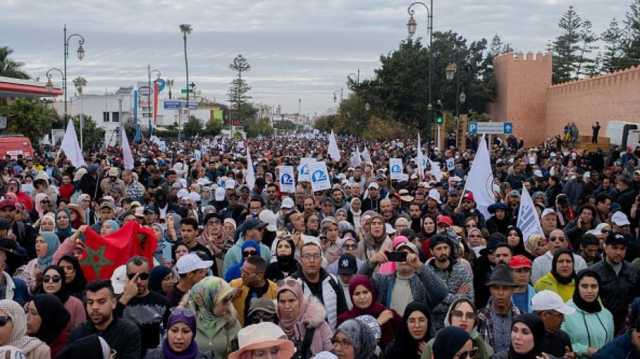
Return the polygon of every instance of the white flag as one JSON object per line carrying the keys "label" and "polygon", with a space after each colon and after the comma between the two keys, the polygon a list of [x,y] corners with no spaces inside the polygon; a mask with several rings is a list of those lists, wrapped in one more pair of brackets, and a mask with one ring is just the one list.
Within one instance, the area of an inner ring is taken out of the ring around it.
{"label": "white flag", "polygon": [[249,149],[249,146],[246,146],[247,160],[247,169],[245,177],[246,183],[252,192],[253,191],[255,184],[256,179],[252,160]]}
{"label": "white flag", "polygon": [[365,163],[367,163],[372,164],[372,162],[370,154],[365,144],[364,150],[361,153],[362,158]]}
{"label": "white flag", "polygon": [[134,167],[134,161],[132,153],[125,130],[121,127],[122,141],[122,150],[125,170],[132,170]]}
{"label": "white flag", "polygon": [[341,157],[340,153],[334,133],[332,130],[329,138],[328,153],[332,160],[338,162],[336,161],[340,161]]}
{"label": "white flag", "polygon": [[529,237],[534,234],[544,235],[537,212],[529,193],[523,185],[520,204],[518,213],[517,226],[522,232],[524,241],[526,243]]}
{"label": "white flag", "polygon": [[435,177],[437,181],[441,181],[443,176],[442,170],[440,168],[440,164],[431,160],[432,159],[428,159],[430,166],[430,173]]}
{"label": "white flag", "polygon": [[294,171],[293,166],[278,166],[279,172],[279,177],[280,191],[286,193],[295,193],[295,184]]}
{"label": "white flag", "polygon": [[486,208],[495,202],[495,198],[493,190],[494,179],[492,172],[490,160],[490,156],[484,136],[480,140],[470,171],[467,176],[464,190],[472,192],[476,205],[477,209],[488,219],[490,215]]}
{"label": "white flag", "polygon": [[362,162],[360,153],[357,144],[355,152],[353,152],[350,158],[350,163],[351,167],[355,167],[360,166]]}
{"label": "white flag", "polygon": [[71,164],[75,167],[80,167],[85,165],[85,163],[82,152],[81,148],[80,148],[76,134],[74,125],[72,120],[69,120],[67,126],[66,131],[64,137],[62,141],[61,148],[64,152],[66,157],[70,160]]}
{"label": "white flag", "polygon": [[417,149],[416,151],[417,155],[416,160],[418,167],[418,173],[420,178],[424,178],[424,172],[426,168],[425,163],[426,165],[425,158],[425,157],[422,151],[421,144],[421,139],[420,134],[418,134]]}

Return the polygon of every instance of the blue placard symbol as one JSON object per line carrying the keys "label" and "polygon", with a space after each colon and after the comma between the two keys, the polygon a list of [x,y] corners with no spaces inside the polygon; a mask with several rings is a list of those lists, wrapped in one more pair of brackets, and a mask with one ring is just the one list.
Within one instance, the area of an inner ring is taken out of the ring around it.
{"label": "blue placard symbol", "polygon": [[391,171],[394,173],[400,173],[401,171],[401,170],[400,166],[396,164],[392,166]]}
{"label": "blue placard symbol", "polygon": [[316,170],[312,175],[312,181],[314,182],[318,182],[327,180],[327,177],[324,171],[320,170]]}
{"label": "blue placard symbol", "polygon": [[281,183],[287,185],[292,185],[293,183],[293,178],[287,173],[286,173],[281,176]]}

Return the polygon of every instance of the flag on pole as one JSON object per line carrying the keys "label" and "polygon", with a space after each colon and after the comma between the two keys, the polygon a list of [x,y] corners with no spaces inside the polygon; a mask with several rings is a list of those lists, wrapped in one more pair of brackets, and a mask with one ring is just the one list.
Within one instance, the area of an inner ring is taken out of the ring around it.
{"label": "flag on pole", "polygon": [[531,235],[536,234],[544,235],[537,212],[531,197],[527,190],[523,185],[520,204],[518,213],[517,226],[523,233],[523,239],[525,243]]}
{"label": "flag on pole", "polygon": [[362,164],[361,155],[358,147],[356,144],[356,148],[355,152],[353,152],[350,158],[350,163],[351,167],[355,167],[354,168],[361,165]]}
{"label": "flag on pole", "polygon": [[418,134],[417,147],[416,154],[417,152],[416,160],[418,167],[419,177],[422,178],[424,177],[425,165],[425,157],[422,151],[420,134]]}
{"label": "flag on pole", "polygon": [[431,160],[432,159],[428,159],[430,166],[430,173],[435,177],[437,181],[441,181],[443,176],[442,170],[440,168],[440,164]]}
{"label": "flag on pole", "polygon": [[365,163],[367,163],[372,164],[372,162],[370,154],[365,144],[364,150],[361,153],[362,158]]}
{"label": "flag on pole", "polygon": [[246,182],[246,183],[252,192],[254,190],[256,178],[255,177],[255,173],[252,160],[249,149],[249,145],[246,146],[247,160]]}
{"label": "flag on pole", "polygon": [[494,180],[490,160],[490,155],[488,150],[486,141],[484,135],[479,142],[478,149],[473,160],[471,168],[467,176],[464,190],[472,192],[476,203],[477,209],[487,218],[491,217],[487,209],[495,200],[493,189]]}
{"label": "flag on pole", "polygon": [[128,140],[126,133],[126,132],[123,127],[121,127],[122,141],[121,141],[124,165],[125,170],[132,170],[134,167],[134,161],[131,149]]}
{"label": "flag on pole", "polygon": [[331,131],[329,138],[328,153],[332,160],[338,162],[336,161],[340,161],[341,157],[340,153],[335,136],[333,131]]}
{"label": "flag on pole", "polygon": [[67,126],[65,134],[62,141],[61,148],[64,152],[66,156],[74,167],[80,167],[86,165],[83,156],[82,151],[79,145],[73,121],[69,119]]}

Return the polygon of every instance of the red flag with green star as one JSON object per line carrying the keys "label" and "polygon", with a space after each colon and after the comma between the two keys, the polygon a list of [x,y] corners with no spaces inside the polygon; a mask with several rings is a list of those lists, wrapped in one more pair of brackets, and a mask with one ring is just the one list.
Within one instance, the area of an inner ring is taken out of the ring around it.
{"label": "red flag with green star", "polygon": [[128,222],[118,230],[106,236],[102,236],[89,227],[84,234],[86,251],[80,259],[80,263],[85,276],[88,281],[99,279],[109,279],[116,268],[126,263],[128,259],[134,256],[145,256],[149,261],[149,263],[153,263],[153,256],[157,243],[157,238],[155,233],[152,228],[141,226],[136,220]]}

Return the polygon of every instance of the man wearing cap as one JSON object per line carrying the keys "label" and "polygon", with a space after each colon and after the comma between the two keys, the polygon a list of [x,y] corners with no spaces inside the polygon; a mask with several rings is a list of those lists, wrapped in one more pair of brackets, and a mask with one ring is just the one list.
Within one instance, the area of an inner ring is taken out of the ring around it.
{"label": "man wearing cap", "polygon": [[375,182],[371,182],[367,188],[366,197],[363,201],[362,206],[363,211],[371,210],[378,211],[380,210],[380,199],[381,201],[380,192],[380,186]]}
{"label": "man wearing cap", "polygon": [[604,253],[604,259],[591,267],[600,275],[600,288],[599,295],[605,307],[610,310],[613,315],[616,333],[620,332],[624,325],[625,317],[629,305],[633,299],[639,295],[638,271],[630,265],[630,263],[624,260],[629,242],[628,237],[622,234],[610,232],[605,242]]}
{"label": "man wearing cap", "polygon": [[10,232],[8,236],[10,238],[14,237],[18,244],[27,251],[28,258],[36,258],[35,243],[37,235],[37,231],[29,224],[21,220],[16,220],[19,218],[18,215],[15,201],[11,199],[0,200],[0,219],[4,219],[10,223]]}
{"label": "man wearing cap", "polygon": [[[548,238],[548,244],[549,248],[545,254],[534,259],[532,266],[532,283],[536,283],[541,278],[552,270],[553,257],[555,253],[563,249],[569,248],[569,242],[564,232],[560,229],[556,229],[551,231]],[[576,273],[583,269],[587,268],[585,260],[579,255],[575,253],[572,253],[574,264],[574,269]]]}
{"label": "man wearing cap", "polygon": [[463,298],[474,301],[473,274],[469,265],[457,260],[456,255],[455,248],[452,241],[444,234],[437,234],[431,238],[430,249],[433,257],[428,259],[426,263],[448,288],[448,293],[445,299],[435,307],[432,313],[432,324],[434,331],[438,331],[443,325],[446,314],[449,309],[450,304],[459,299]]}
{"label": "man wearing cap", "polygon": [[558,216],[556,212],[553,208],[545,208],[541,214],[540,220],[541,226],[544,234],[548,239],[550,232],[558,228],[559,228],[558,223]]}
{"label": "man wearing cap", "polygon": [[268,224],[257,218],[248,218],[238,229],[237,231],[240,235],[234,245],[227,252],[224,257],[223,268],[225,274],[229,269],[229,268],[242,262],[242,246],[246,240],[254,240],[260,244],[260,256],[269,264],[271,260],[271,249],[262,243],[264,232]]}
{"label": "man wearing cap", "polygon": [[337,273],[347,304],[349,310],[352,310],[353,305],[349,291],[349,284],[351,279],[358,271],[358,262],[357,258],[350,254],[343,254],[337,261],[335,264],[337,264]]}
{"label": "man wearing cap", "polygon": [[107,173],[107,177],[103,178],[100,183],[100,187],[102,191],[105,195],[111,195],[117,201],[124,196],[126,192],[126,188],[125,184],[123,180],[119,179],[119,169],[116,167],[111,167]]}
{"label": "man wearing cap", "polygon": [[509,350],[511,339],[511,326],[514,318],[522,313],[512,302],[512,294],[517,285],[513,280],[512,272],[506,264],[499,264],[494,269],[487,284],[490,290],[490,298],[486,306],[479,311],[478,318],[479,325],[477,331],[492,348],[498,353],[504,351]]}
{"label": "man wearing cap", "polygon": [[373,273],[375,267],[388,261],[385,248],[380,250],[365,263],[359,273],[371,276],[378,294],[378,301],[386,307],[394,310],[402,316],[407,305],[413,301],[419,301],[428,307],[431,312],[443,300],[447,297],[448,291],[446,286],[434,272],[431,266],[426,266],[419,260],[419,251],[414,243],[407,241],[398,242],[393,251],[405,253],[406,260],[402,262],[396,262],[396,272],[388,274]]}
{"label": "man wearing cap", "polygon": [[116,208],[114,204],[111,199],[107,199],[103,198],[101,201],[98,214],[99,216],[98,220],[92,227],[95,231],[99,233],[103,223],[107,222],[106,221],[115,219],[116,215]]}
{"label": "man wearing cap", "polygon": [[267,298],[259,298],[251,302],[245,323],[245,327],[246,326],[263,322],[270,322],[278,324],[278,318],[276,312],[276,308],[275,301]]}
{"label": "man wearing cap", "polygon": [[519,308],[522,313],[532,313],[532,299],[536,292],[532,285],[530,284],[532,261],[524,255],[515,255],[510,259],[509,266],[513,272],[513,279],[517,286],[514,290],[512,298],[513,303]]}
{"label": "man wearing cap", "polygon": [[560,328],[565,316],[575,313],[575,308],[565,304],[563,300],[557,293],[548,290],[544,290],[535,294],[532,300],[532,306],[534,311],[544,323],[545,333],[542,343],[541,351],[548,354],[561,358],[577,358],[572,349],[571,341],[567,333]]}
{"label": "man wearing cap", "polygon": [[238,289],[232,301],[237,313],[237,318],[242,326],[244,326],[250,307],[252,301],[264,298],[272,300],[276,300],[277,284],[265,278],[267,263],[260,256],[250,256],[244,260],[241,272],[241,278],[234,279],[230,283],[231,287]]}
{"label": "man wearing cap", "polygon": [[616,178],[616,188],[618,192],[615,198],[615,202],[619,204],[623,213],[630,213],[631,207],[635,200],[637,193],[633,186],[632,181],[628,176],[622,175],[618,175]]}
{"label": "man wearing cap", "polygon": [[631,224],[626,214],[621,211],[617,211],[613,213],[611,219],[612,227],[612,231],[615,233],[625,234],[629,235],[631,232],[630,226]]}
{"label": "man wearing cap", "polygon": [[455,213],[454,222],[456,225],[464,227],[464,224],[467,218],[472,217],[476,217],[479,228],[483,228],[486,227],[484,215],[477,209],[473,193],[468,191],[463,196],[461,206],[457,207]]}
{"label": "man wearing cap", "polygon": [[[14,241],[0,236],[0,299],[11,299],[23,305],[28,301],[29,295],[26,282],[19,278],[14,278],[10,275],[17,267],[13,268],[10,266],[23,263],[26,258],[26,252]],[[9,222],[4,219],[0,219],[0,230],[4,231],[8,230]]]}
{"label": "man wearing cap", "polygon": [[182,298],[192,287],[206,276],[209,269],[212,265],[212,261],[207,261],[203,260],[195,253],[189,253],[179,258],[176,264],[176,269],[180,278],[172,290],[167,297],[169,301],[169,309],[178,306]]}

